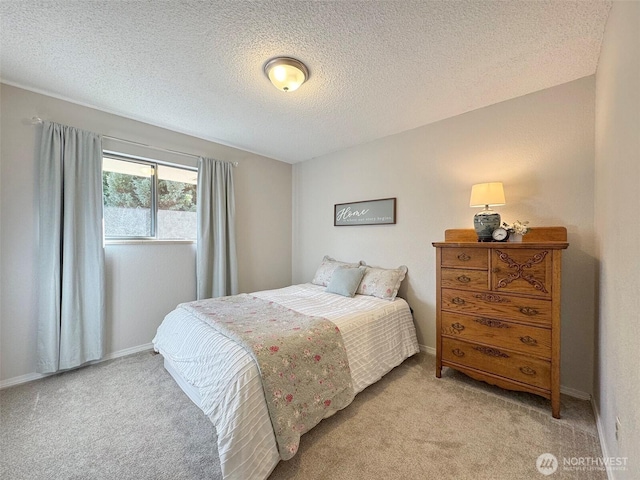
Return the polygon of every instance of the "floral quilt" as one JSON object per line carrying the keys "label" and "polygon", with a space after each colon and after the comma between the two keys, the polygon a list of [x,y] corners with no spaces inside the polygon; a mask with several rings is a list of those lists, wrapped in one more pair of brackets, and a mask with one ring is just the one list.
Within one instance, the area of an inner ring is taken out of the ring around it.
{"label": "floral quilt", "polygon": [[287,460],[293,457],[297,451],[300,437],[323,419],[350,404],[355,396],[348,361],[341,334],[337,326],[325,318],[308,316],[286,308],[276,303],[260,299],[247,294],[203,300],[180,305],[223,334],[241,344],[255,359],[260,371],[267,405],[281,458]]}

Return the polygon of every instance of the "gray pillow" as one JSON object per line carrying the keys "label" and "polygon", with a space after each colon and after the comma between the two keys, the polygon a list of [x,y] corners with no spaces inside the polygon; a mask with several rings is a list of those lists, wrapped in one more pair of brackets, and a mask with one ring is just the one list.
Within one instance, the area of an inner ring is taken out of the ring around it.
{"label": "gray pillow", "polygon": [[343,267],[342,266],[335,269],[326,290],[327,292],[342,295],[348,297],[354,297],[360,283],[365,273],[366,267],[362,266],[357,268]]}

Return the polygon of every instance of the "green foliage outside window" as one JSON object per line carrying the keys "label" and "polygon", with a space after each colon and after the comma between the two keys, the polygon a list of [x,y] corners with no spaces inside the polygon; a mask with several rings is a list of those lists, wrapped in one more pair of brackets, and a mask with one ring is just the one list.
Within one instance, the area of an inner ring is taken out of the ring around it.
{"label": "green foliage outside window", "polygon": [[158,209],[166,210],[196,212],[196,185],[186,183],[167,180],[158,180]]}
{"label": "green foliage outside window", "polygon": [[[103,171],[103,186],[104,206],[109,207],[132,208],[151,208],[151,178],[113,172]],[[196,212],[196,185],[168,180],[158,180],[158,209],[164,210]]]}
{"label": "green foliage outside window", "polygon": [[141,177],[120,173],[103,171],[103,189],[104,205],[108,207],[135,208],[150,208],[151,204],[151,185],[149,177]]}

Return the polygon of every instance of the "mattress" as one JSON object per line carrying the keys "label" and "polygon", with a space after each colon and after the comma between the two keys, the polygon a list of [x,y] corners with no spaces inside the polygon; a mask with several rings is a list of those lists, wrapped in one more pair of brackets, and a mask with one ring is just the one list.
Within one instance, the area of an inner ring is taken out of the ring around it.
{"label": "mattress", "polygon": [[[252,356],[240,346],[182,308],[178,308],[166,316],[153,341],[155,349],[163,355],[167,368],[181,387],[212,421],[216,428],[221,468],[224,478],[233,480],[264,479],[269,475],[280,459],[263,392],[261,377]],[[274,302],[303,314],[322,317],[332,321],[339,327],[347,353],[355,392],[360,392],[419,350],[412,317],[407,303],[399,297],[392,301],[361,295],[350,298],[325,292],[325,288],[311,284],[303,284],[279,289],[252,293],[256,297]]]}

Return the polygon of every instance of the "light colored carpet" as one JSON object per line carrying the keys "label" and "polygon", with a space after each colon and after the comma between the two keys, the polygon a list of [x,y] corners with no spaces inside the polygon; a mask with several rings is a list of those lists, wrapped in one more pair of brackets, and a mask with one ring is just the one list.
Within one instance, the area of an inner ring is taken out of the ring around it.
{"label": "light colored carpet", "polygon": [[[563,458],[593,458],[602,456],[590,403],[562,396],[562,420],[552,419],[548,401],[533,395],[504,391],[473,380],[446,368],[442,380],[434,377],[434,357],[419,353],[357,396],[353,403],[303,436],[298,454],[290,461],[279,463],[269,480],[292,479],[453,479],[607,479],[603,470],[564,470]],[[162,357],[146,352],[103,363],[0,391],[0,479],[69,479],[221,479],[213,425],[181,391],[162,366]],[[543,453],[553,453],[561,463],[557,471],[547,478],[537,471],[536,460]]]}

